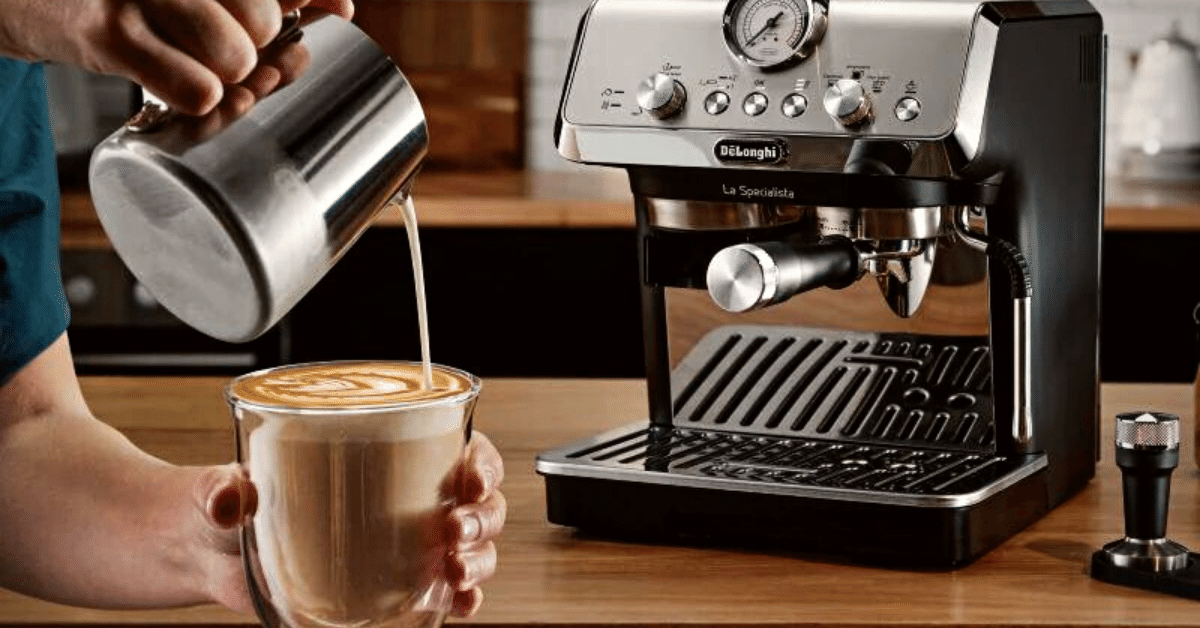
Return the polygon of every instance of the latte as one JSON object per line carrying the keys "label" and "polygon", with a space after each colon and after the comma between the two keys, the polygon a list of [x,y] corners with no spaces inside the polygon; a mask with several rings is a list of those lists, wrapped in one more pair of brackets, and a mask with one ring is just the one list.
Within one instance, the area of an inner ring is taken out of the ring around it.
{"label": "latte", "polygon": [[441,539],[448,511],[454,504],[454,484],[479,383],[469,374],[435,365],[432,390],[424,387],[421,363],[366,361],[299,365],[248,375],[235,381],[229,390],[238,424],[240,458],[258,492],[258,509],[242,528],[251,592],[276,612],[280,621],[265,620],[273,628],[436,628],[442,621],[449,593],[440,573],[448,550]]}
{"label": "latte", "polygon": [[299,365],[248,375],[238,379],[230,387],[231,397],[242,402],[274,408],[348,410],[375,408],[399,404],[421,403],[462,395],[472,390],[476,385],[472,378],[463,372],[436,365],[432,371],[432,388],[424,388],[422,366],[418,363],[375,361],[360,361]]}

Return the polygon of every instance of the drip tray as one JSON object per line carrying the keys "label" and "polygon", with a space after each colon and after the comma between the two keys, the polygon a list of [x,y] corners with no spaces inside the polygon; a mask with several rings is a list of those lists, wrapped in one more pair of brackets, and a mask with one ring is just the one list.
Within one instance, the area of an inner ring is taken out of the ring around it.
{"label": "drip tray", "polygon": [[1047,467],[1045,455],[1004,457],[994,454],[995,431],[989,349],[986,338],[854,333],[770,326],[734,326],[717,329],[699,342],[672,375],[674,426],[659,427],[641,423],[539,455],[536,469],[544,475],[636,482],[917,507],[958,508],[976,504]]}
{"label": "drip tray", "polygon": [[925,507],[955,508],[973,505],[1046,467],[1045,455],[1011,458],[979,453],[833,442],[810,439],[754,436],[709,430],[680,428],[652,428],[642,423],[542,454],[537,459],[537,471],[542,474],[752,492],[838,500]]}

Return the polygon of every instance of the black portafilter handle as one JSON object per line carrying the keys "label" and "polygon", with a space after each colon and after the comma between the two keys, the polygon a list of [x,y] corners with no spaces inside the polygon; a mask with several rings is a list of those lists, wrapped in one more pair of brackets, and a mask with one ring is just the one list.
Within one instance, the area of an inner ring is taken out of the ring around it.
{"label": "black portafilter handle", "polygon": [[722,250],[713,257],[707,269],[707,284],[710,295],[718,306],[730,312],[743,312],[782,302],[800,293],[820,287],[843,288],[849,286],[862,274],[861,254],[850,239],[832,236],[817,243],[792,243],[784,241],[773,241],[735,245]]}
{"label": "black portafilter handle", "polygon": [[1125,532],[1127,538],[1149,541],[1165,538],[1170,491],[1170,476],[1179,463],[1180,425],[1178,417],[1170,414],[1153,412],[1135,412],[1118,415],[1116,427],[1116,447],[1115,460],[1122,472]]}

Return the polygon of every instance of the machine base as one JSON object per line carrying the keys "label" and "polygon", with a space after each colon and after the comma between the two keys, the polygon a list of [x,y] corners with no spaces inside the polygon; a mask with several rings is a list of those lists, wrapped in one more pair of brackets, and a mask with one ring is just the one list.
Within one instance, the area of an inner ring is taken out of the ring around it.
{"label": "machine base", "polygon": [[839,556],[858,562],[905,567],[959,568],[988,552],[1048,512],[1046,471],[1044,465],[978,501],[959,506],[848,500],[831,492],[827,499],[817,490],[804,495],[673,485],[644,481],[562,475],[540,468],[546,483],[549,522],[591,533],[634,541],[675,543],[702,542],[755,549],[788,550],[814,555]]}

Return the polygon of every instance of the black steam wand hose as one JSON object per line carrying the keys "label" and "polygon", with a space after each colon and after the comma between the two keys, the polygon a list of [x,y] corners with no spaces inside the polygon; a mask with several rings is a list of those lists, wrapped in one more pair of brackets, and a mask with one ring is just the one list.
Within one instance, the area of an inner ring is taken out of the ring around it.
{"label": "black steam wand hose", "polygon": [[1012,440],[1015,453],[1028,453],[1033,438],[1033,421],[1031,407],[1031,300],[1033,295],[1032,276],[1027,260],[1018,247],[1012,243],[972,229],[970,225],[971,207],[961,207],[955,216],[954,225],[957,235],[972,247],[1001,262],[1009,270],[1010,292],[1013,302],[1013,333],[1014,351]]}

